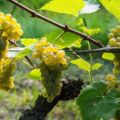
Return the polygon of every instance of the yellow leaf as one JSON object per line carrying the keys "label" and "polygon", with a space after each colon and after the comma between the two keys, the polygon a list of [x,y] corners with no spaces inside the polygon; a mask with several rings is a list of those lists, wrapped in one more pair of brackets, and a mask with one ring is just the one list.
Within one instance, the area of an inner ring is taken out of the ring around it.
{"label": "yellow leaf", "polygon": [[22,39],[21,40],[23,45],[25,46],[29,46],[37,42],[38,40],[39,39],[31,38],[24,38]]}
{"label": "yellow leaf", "polygon": [[41,10],[47,10],[60,13],[68,14],[73,15],[77,17],[79,15],[79,11],[83,8],[85,4],[83,0],[53,0],[41,8]]}
{"label": "yellow leaf", "polygon": [[103,53],[102,58],[104,59],[113,61],[115,56],[114,55],[113,53]]}
{"label": "yellow leaf", "polygon": [[82,27],[80,28],[84,31],[83,32],[91,36],[94,35],[95,35],[101,32],[101,29],[99,28],[90,29],[86,27]]}
{"label": "yellow leaf", "polygon": [[92,70],[97,70],[102,67],[102,64],[98,63],[96,63],[92,66]]}
{"label": "yellow leaf", "polygon": [[120,20],[120,0],[100,0],[100,1],[105,8],[111,13],[119,20]]}
{"label": "yellow leaf", "polygon": [[71,63],[72,63],[76,65],[81,69],[85,70],[89,72],[90,70],[90,64],[88,62],[81,58],[81,59],[72,60]]}

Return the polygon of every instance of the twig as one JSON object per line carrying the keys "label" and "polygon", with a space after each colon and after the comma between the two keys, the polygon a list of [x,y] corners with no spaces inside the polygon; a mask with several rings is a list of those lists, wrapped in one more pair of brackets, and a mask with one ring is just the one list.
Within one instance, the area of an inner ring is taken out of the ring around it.
{"label": "twig", "polygon": [[[105,47],[103,48],[96,49],[88,50],[80,50],[82,51],[78,50],[74,50],[75,53],[80,54],[84,54],[97,53],[109,52],[110,53],[120,53],[120,47]],[[71,52],[71,50],[64,50],[67,52]]]}
{"label": "twig", "polygon": [[[25,56],[26,59],[30,64],[34,69],[34,65],[28,56]],[[10,43],[16,47],[20,47],[16,44],[18,43],[12,42],[14,41],[9,40]]]}
{"label": "twig", "polygon": [[89,36],[83,33],[69,27],[70,26],[64,25],[63,25],[46,17],[41,15],[27,7],[21,4],[15,0],[6,0],[14,4],[22,9],[27,12],[31,14],[32,17],[36,17],[45,21],[63,30],[66,32],[70,32],[79,36],[83,37],[85,41],[86,40],[89,40],[87,41],[91,42],[97,46],[102,47],[103,47],[102,43],[99,41],[97,41]]}

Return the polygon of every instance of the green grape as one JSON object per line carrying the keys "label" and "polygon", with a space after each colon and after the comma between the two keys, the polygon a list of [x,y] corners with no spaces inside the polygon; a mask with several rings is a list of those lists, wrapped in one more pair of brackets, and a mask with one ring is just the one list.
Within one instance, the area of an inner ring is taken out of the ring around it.
{"label": "green grape", "polygon": [[113,39],[110,39],[109,44],[111,47],[112,45],[112,47],[117,45],[116,39],[112,38]]}
{"label": "green grape", "polygon": [[108,36],[109,40],[110,39],[114,37],[114,34],[113,33],[109,33]]}
{"label": "green grape", "polygon": [[119,25],[115,27],[117,33],[118,32],[119,34],[120,30],[120,25]]}
{"label": "green grape", "polygon": [[114,33],[116,33],[116,29],[112,28],[110,31],[110,33],[116,34]]}
{"label": "green grape", "polygon": [[120,42],[120,37],[118,36],[116,40],[118,42]]}
{"label": "green grape", "polygon": [[120,42],[117,42],[117,47],[120,47]]}

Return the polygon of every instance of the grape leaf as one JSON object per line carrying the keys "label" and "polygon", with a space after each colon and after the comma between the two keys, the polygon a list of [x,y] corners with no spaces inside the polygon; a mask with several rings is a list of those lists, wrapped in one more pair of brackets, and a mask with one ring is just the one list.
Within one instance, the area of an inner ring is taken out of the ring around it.
{"label": "grape leaf", "polygon": [[22,39],[21,40],[21,41],[24,46],[28,46],[34,44],[38,41],[38,39],[32,38],[24,38]]}
{"label": "grape leaf", "polygon": [[76,65],[81,69],[85,70],[89,72],[91,68],[90,67],[90,63],[89,63],[83,59],[82,58],[80,59],[72,60],[71,63]]}
{"label": "grape leaf", "polygon": [[31,54],[32,52],[33,51],[29,48],[26,48],[24,49],[15,56],[16,59],[21,59],[25,57],[27,55]]}
{"label": "grape leaf", "polygon": [[102,67],[102,64],[98,63],[96,63],[92,66],[92,70],[97,70]]}
{"label": "grape leaf", "polygon": [[82,40],[79,36],[69,33],[65,33],[61,38],[56,41],[55,40],[60,34],[62,31],[61,30],[57,30],[50,33],[50,34],[46,36],[48,41],[49,42],[54,43],[55,41],[55,44],[61,48],[71,47],[75,46],[73,47],[79,47],[80,49],[81,45],[81,40]]}
{"label": "grape leaf", "polygon": [[98,34],[99,32],[100,34],[101,29],[99,28],[90,29],[86,27],[80,27],[84,33],[85,33],[91,36],[94,35]]}
{"label": "grape leaf", "polygon": [[112,61],[114,58],[115,57],[113,53],[103,53],[102,56],[103,59],[110,60]]}
{"label": "grape leaf", "polygon": [[100,1],[105,8],[111,13],[119,20],[120,20],[120,0],[100,0]]}
{"label": "grape leaf", "polygon": [[51,1],[40,9],[43,10],[47,10],[59,13],[61,13],[73,15],[77,17],[78,17],[79,13],[79,11],[83,8],[85,4],[83,0],[74,0],[76,1],[72,0],[61,0],[63,1],[59,0],[53,0]]}
{"label": "grape leaf", "polygon": [[108,120],[113,117],[113,116],[118,109],[119,109],[119,105],[120,99],[118,99],[120,96],[120,92],[114,90],[110,90],[112,91],[106,93],[107,87],[107,86],[104,82],[100,81],[87,86],[87,87],[82,90],[80,95],[79,96],[77,100],[77,103],[81,112],[82,119],[85,120],[99,120],[103,119],[104,120]]}
{"label": "grape leaf", "polygon": [[[90,63],[81,58],[81,59],[72,60],[71,63],[79,67],[79,68],[84,70],[90,72],[91,68]],[[95,63],[92,67],[93,72],[94,70],[98,70],[101,66],[102,68],[102,64],[98,63]]]}
{"label": "grape leaf", "polygon": [[40,69],[34,69],[31,71],[30,72],[28,75],[28,77],[34,80],[41,80],[42,79]]}

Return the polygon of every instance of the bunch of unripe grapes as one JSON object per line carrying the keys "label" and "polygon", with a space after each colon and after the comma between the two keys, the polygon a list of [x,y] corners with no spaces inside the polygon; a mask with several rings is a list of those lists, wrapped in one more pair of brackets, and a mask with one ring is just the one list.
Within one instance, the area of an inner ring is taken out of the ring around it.
{"label": "bunch of unripe grapes", "polygon": [[[109,38],[109,43],[110,47],[120,47],[120,26],[116,26],[113,30],[112,28],[108,36]],[[113,61],[114,67],[113,72],[114,74],[118,74],[120,71],[120,54],[118,53],[114,54],[115,56]]]}
{"label": "bunch of unripe grapes", "polygon": [[[119,89],[120,87],[120,82],[118,79],[117,81],[117,76],[120,71],[120,54],[119,53],[115,53],[114,56],[115,56],[113,62],[114,65],[113,72],[112,74],[108,74],[106,77],[107,84],[109,88],[115,88]],[[116,26],[113,30],[112,28],[108,36],[109,40],[109,46],[112,47],[120,47],[120,26]]]}
{"label": "bunch of unripe grapes", "polygon": [[0,62],[0,89],[7,91],[13,88],[14,86],[14,82],[13,73],[16,67],[15,61],[11,59],[7,58],[5,59],[1,59]]}
{"label": "bunch of unripe grapes", "polygon": [[120,90],[120,81],[118,80],[117,79],[116,75],[114,74],[108,74],[106,77],[106,81],[108,88],[114,88],[118,90]]}
{"label": "bunch of unripe grapes", "polygon": [[13,18],[10,14],[6,14],[6,16],[4,13],[0,12],[0,89],[8,91],[9,90],[13,88],[14,87],[14,83],[13,72],[14,71],[16,66],[15,61],[14,59],[11,59],[7,57],[7,55],[9,44],[9,40],[15,41],[19,40],[20,36],[24,33],[23,32],[21,28],[20,24],[17,23],[16,19]]}
{"label": "bunch of unripe grapes", "polygon": [[20,36],[24,33],[23,32],[21,28],[21,25],[17,23],[16,19],[12,18],[13,17],[9,14],[8,14],[4,15],[6,14],[0,12],[0,36],[1,38],[7,40],[5,39],[10,40],[19,40]]}
{"label": "bunch of unripe grapes", "polygon": [[33,57],[35,58],[39,58],[41,61],[40,65],[40,69],[42,74],[43,79],[42,82],[45,88],[46,88],[46,93],[48,94],[46,94],[48,101],[50,101],[56,96],[60,94],[62,86],[61,75],[62,77],[62,70],[66,69],[68,65],[67,57],[66,56],[64,51],[59,49],[58,47],[51,45],[53,44],[48,43],[46,38],[45,37],[41,39],[35,46],[35,52],[33,53]]}
{"label": "bunch of unripe grapes", "polygon": [[0,12],[0,57],[4,57],[6,55],[8,47],[8,42],[9,44],[8,40],[15,40],[13,41],[19,40],[20,36],[24,33],[23,32],[21,28],[20,24],[17,23],[16,19],[12,18],[13,17],[9,14],[7,14],[5,15],[4,13]]}

